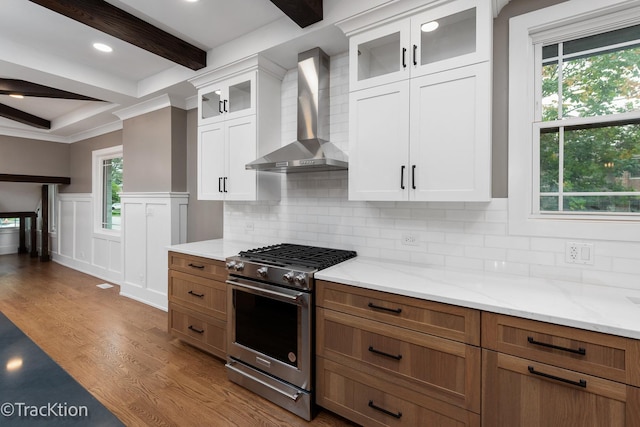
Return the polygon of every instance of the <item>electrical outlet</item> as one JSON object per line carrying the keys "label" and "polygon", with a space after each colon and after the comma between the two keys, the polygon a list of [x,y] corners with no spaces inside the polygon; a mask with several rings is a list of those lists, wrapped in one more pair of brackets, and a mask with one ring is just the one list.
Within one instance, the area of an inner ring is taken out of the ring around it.
{"label": "electrical outlet", "polygon": [[414,246],[418,246],[419,244],[419,240],[417,236],[418,235],[410,234],[403,234],[402,237],[401,241],[403,245]]}
{"label": "electrical outlet", "polygon": [[246,222],[245,225],[245,231],[249,232],[253,232],[254,230],[254,223],[252,222]]}
{"label": "electrical outlet", "polygon": [[594,245],[590,243],[566,242],[565,261],[566,263],[579,264],[587,264],[591,265],[594,264]]}

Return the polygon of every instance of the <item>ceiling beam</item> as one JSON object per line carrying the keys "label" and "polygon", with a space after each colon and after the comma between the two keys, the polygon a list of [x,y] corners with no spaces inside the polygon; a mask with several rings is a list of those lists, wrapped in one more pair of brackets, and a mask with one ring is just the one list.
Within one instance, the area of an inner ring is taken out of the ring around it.
{"label": "ceiling beam", "polygon": [[26,96],[52,98],[76,100],[95,101],[102,101],[98,99],[61,90],[21,80],[0,78],[0,95],[6,95],[17,94]]}
{"label": "ceiling beam", "polygon": [[206,67],[206,52],[195,46],[156,27],[102,0],[29,0],[32,2],[103,32],[193,70],[197,70]]}
{"label": "ceiling beam", "polygon": [[284,12],[286,15],[302,28],[304,28],[323,19],[323,0],[271,0],[271,2]]}
{"label": "ceiling beam", "polygon": [[8,119],[16,121],[24,124],[42,129],[51,129],[51,122],[48,120],[39,117],[0,103],[0,117],[4,117]]}
{"label": "ceiling beam", "polygon": [[41,176],[33,175],[6,174],[0,174],[0,182],[11,182],[30,183],[53,184],[70,184],[70,177]]}

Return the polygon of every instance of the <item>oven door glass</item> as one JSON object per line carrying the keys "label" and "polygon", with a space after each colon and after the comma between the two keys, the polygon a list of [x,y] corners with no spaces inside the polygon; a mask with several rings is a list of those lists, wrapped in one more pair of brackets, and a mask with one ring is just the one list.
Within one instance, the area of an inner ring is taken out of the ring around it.
{"label": "oven door glass", "polygon": [[293,304],[235,289],[235,341],[239,344],[292,366],[297,366],[299,346],[300,308]]}

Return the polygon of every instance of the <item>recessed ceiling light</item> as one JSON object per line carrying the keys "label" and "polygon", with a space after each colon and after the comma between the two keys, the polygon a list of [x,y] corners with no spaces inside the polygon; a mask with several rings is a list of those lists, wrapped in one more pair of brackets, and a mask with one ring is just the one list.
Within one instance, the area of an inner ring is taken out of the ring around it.
{"label": "recessed ceiling light", "polygon": [[184,0],[187,2],[192,2],[194,3],[200,0]]}
{"label": "recessed ceiling light", "polygon": [[422,24],[421,29],[422,32],[430,32],[434,31],[439,27],[439,23],[436,21],[432,21],[424,24]]}
{"label": "recessed ceiling light", "polygon": [[9,96],[13,98],[19,99],[23,99],[24,97],[23,95],[19,94],[10,94]]}
{"label": "recessed ceiling light", "polygon": [[96,49],[103,52],[112,52],[113,50],[111,47],[105,44],[101,43],[94,43],[93,46]]}

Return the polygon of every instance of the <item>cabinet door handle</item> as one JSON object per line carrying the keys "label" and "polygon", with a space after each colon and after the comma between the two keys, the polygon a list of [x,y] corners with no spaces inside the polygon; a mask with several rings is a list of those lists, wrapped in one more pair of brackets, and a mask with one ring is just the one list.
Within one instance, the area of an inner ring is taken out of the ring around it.
{"label": "cabinet door handle", "polygon": [[222,177],[219,177],[219,192],[223,192],[222,189]]}
{"label": "cabinet door handle", "polygon": [[397,355],[390,354],[376,349],[372,346],[369,346],[368,351],[373,353],[376,354],[391,358],[398,361],[402,359],[402,355],[401,354]]}
{"label": "cabinet door handle", "polygon": [[205,266],[203,265],[199,265],[191,263],[189,263],[188,266],[192,268],[201,269],[201,270],[205,268]]}
{"label": "cabinet door handle", "polygon": [[581,355],[586,355],[586,349],[581,347],[575,349],[559,346],[553,344],[537,341],[532,337],[528,335],[527,339],[529,343],[536,345],[568,352]]}
{"label": "cabinet door handle", "polygon": [[221,99],[219,102],[219,112],[221,115],[224,111],[223,110],[223,102]]}
{"label": "cabinet door handle", "polygon": [[402,165],[401,168],[401,183],[400,188],[404,190],[405,189],[404,182],[404,177],[405,165]]}
{"label": "cabinet door handle", "polygon": [[416,190],[415,179],[415,175],[416,165],[412,165],[412,189]]}
{"label": "cabinet door handle", "polygon": [[205,331],[202,329],[198,329],[191,325],[190,326],[189,324],[188,329],[199,334],[203,334]]}
{"label": "cabinet door handle", "polygon": [[223,180],[223,192],[226,193],[227,193],[227,178],[229,177],[224,177]]}
{"label": "cabinet door handle", "polygon": [[413,46],[413,65],[416,66],[417,66],[417,46],[415,43]]}
{"label": "cabinet door handle", "polygon": [[406,68],[406,53],[407,49],[403,47],[402,50],[402,64],[403,68]]}
{"label": "cabinet door handle", "polygon": [[528,370],[531,374],[554,380],[584,388],[586,388],[587,384],[586,380],[580,379],[579,381],[575,381],[560,377],[554,375],[548,374],[538,371],[537,372],[533,366],[528,366]]}
{"label": "cabinet door handle", "polygon": [[402,309],[400,308],[395,309],[379,306],[369,302],[368,305],[369,308],[381,310],[391,312],[395,314],[400,314],[402,311]]}
{"label": "cabinet door handle", "polygon": [[192,295],[199,298],[203,298],[204,296],[204,294],[201,294],[197,293],[192,290],[191,290],[187,292],[189,293],[188,294]]}
{"label": "cabinet door handle", "polygon": [[228,112],[227,105],[228,100],[224,100],[224,109],[223,107],[224,112]]}
{"label": "cabinet door handle", "polygon": [[374,404],[373,400],[369,400],[368,406],[387,415],[391,416],[395,418],[399,419],[402,417],[402,413],[400,412],[395,413],[378,406]]}

